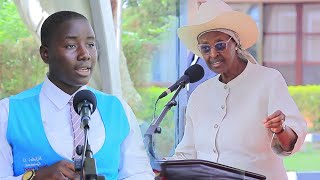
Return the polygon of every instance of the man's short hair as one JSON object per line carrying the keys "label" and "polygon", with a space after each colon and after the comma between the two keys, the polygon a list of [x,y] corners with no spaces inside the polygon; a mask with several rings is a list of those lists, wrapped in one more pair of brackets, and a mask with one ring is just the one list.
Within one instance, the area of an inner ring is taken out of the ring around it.
{"label": "man's short hair", "polygon": [[48,46],[50,42],[52,37],[56,30],[63,22],[75,19],[82,19],[87,20],[87,18],[81,14],[71,11],[60,11],[51,15],[46,19],[42,25],[41,30],[41,44],[44,46]]}

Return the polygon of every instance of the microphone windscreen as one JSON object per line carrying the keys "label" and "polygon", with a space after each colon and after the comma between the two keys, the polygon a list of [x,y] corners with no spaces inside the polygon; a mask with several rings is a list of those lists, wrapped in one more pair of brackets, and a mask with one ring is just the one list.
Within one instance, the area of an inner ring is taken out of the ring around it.
{"label": "microphone windscreen", "polygon": [[90,103],[92,104],[92,108],[91,113],[93,113],[95,111],[97,103],[96,97],[94,93],[89,90],[85,90],[87,89],[79,91],[75,94],[75,95],[73,99],[73,106],[76,112],[79,114],[81,112],[78,112],[78,105],[86,100]]}
{"label": "microphone windscreen", "polygon": [[203,78],[204,74],[204,70],[202,66],[198,64],[195,64],[191,66],[185,71],[184,75],[187,75],[189,78],[190,83],[193,83],[198,81]]}

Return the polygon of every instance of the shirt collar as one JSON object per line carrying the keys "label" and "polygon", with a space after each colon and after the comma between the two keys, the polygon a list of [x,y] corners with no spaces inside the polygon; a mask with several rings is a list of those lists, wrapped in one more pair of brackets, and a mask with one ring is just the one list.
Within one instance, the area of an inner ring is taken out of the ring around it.
{"label": "shirt collar", "polygon": [[246,79],[246,75],[247,77],[250,71],[253,67],[255,64],[251,63],[253,62],[248,61],[246,66],[243,72],[241,73],[236,77],[232,80],[226,84],[221,82],[220,80],[219,82],[219,76],[221,75],[218,75],[213,78],[216,82],[218,84],[223,87],[223,86],[228,85],[226,86],[233,87],[237,85],[237,84],[242,82],[242,81]]}
{"label": "shirt collar", "polygon": [[46,77],[43,84],[42,90],[45,96],[59,109],[61,109],[65,107],[68,103],[71,97],[73,96],[79,91],[88,88],[85,86],[83,86],[77,90],[74,94],[70,95],[66,93],[59,88],[49,80],[47,76]]}

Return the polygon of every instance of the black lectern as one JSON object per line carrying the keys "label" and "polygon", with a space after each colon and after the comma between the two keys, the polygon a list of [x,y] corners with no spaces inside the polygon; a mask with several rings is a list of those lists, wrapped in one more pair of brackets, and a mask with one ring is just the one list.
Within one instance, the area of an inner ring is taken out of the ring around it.
{"label": "black lectern", "polygon": [[267,178],[262,175],[247,171],[246,171],[221,164],[203,160],[170,160],[168,161],[159,161],[161,168],[160,179],[169,180],[263,180]]}

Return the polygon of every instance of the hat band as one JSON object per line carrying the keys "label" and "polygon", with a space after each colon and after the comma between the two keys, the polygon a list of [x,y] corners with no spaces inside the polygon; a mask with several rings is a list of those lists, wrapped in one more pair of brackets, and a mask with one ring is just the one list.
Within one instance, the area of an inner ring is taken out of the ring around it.
{"label": "hat band", "polygon": [[239,48],[241,48],[241,44],[240,39],[238,33],[235,32],[231,30],[223,28],[215,28],[217,29],[212,29],[201,32],[197,37],[197,40],[199,40],[199,37],[204,34],[210,32],[215,32],[215,31],[224,33],[230,36],[234,39],[237,44]]}

